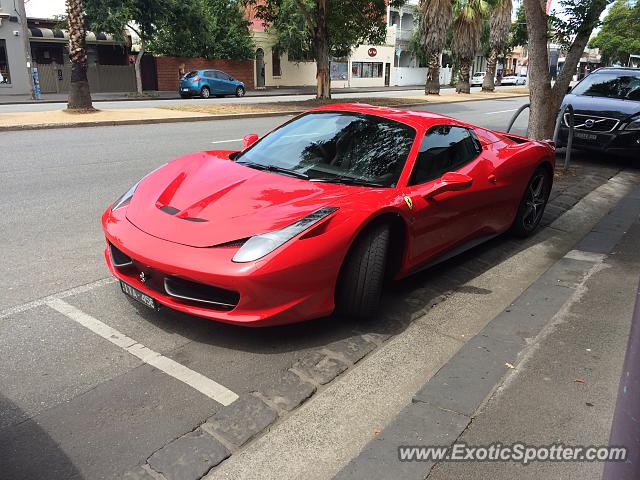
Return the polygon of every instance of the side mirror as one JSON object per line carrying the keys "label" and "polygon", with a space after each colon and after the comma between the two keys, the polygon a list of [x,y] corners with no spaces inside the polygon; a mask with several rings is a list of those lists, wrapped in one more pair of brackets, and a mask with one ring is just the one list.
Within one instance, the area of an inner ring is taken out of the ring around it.
{"label": "side mirror", "polygon": [[442,193],[452,191],[459,191],[467,189],[472,186],[473,179],[467,175],[466,175],[455,172],[447,172],[441,177],[440,181],[434,184],[424,195],[425,199],[430,199]]}
{"label": "side mirror", "polygon": [[260,137],[256,134],[249,134],[245,136],[244,136],[242,141],[243,143],[243,149],[247,149],[248,148],[256,142],[259,138]]}

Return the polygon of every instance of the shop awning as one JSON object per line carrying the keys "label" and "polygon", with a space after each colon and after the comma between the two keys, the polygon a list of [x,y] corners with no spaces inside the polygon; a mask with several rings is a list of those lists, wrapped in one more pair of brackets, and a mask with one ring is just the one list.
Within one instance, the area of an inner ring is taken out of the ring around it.
{"label": "shop awning", "polygon": [[[66,43],[69,39],[69,34],[67,30],[55,30],[44,28],[40,28],[30,27],[30,39],[33,41],[58,42]],[[109,34],[86,31],[86,39],[87,43],[102,44],[121,44],[122,42],[118,41],[113,35]]]}

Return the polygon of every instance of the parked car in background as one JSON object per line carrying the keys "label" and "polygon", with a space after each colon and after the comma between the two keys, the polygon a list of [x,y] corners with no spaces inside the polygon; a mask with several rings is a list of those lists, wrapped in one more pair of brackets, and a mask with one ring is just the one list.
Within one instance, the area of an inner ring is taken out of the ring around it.
{"label": "parked car in background", "polygon": [[199,96],[203,98],[208,98],[212,95],[219,97],[227,95],[234,95],[238,97],[244,96],[246,91],[245,84],[222,71],[211,69],[205,70],[195,70],[188,73],[181,78],[179,85],[179,93],[182,98],[186,98],[194,96]]}
{"label": "parked car in background", "polygon": [[526,83],[526,76],[507,75],[507,76],[502,77],[501,81],[501,85],[525,85]]}
{"label": "parked car in background", "polygon": [[471,78],[470,81],[470,86],[481,86],[483,83],[485,75],[485,72],[481,71],[483,72],[475,72]]}
{"label": "parked car in background", "polygon": [[[634,68],[607,67],[595,70],[573,87],[563,100],[563,105],[571,104],[574,110],[574,132],[573,145],[577,148],[593,150],[631,157],[640,158],[640,69]],[[558,146],[565,146],[568,136],[569,114],[565,114],[561,127]]]}

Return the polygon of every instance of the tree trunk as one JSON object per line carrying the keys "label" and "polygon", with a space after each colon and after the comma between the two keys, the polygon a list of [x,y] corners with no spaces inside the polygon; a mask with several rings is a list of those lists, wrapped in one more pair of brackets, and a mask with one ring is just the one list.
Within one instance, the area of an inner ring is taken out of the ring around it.
{"label": "tree trunk", "polygon": [[456,87],[456,92],[459,93],[470,94],[470,82],[469,84],[471,63],[468,59],[460,62],[460,75],[458,83]]}
{"label": "tree trunk", "polygon": [[527,20],[527,30],[529,41],[529,64],[528,68],[530,95],[530,113],[527,136],[536,139],[551,139],[553,135],[557,114],[582,54],[595,25],[607,4],[606,0],[594,0],[577,32],[566,56],[564,65],[553,87],[550,84],[547,45],[547,27],[546,0],[524,0],[525,13]]}
{"label": "tree trunk", "polygon": [[429,56],[428,63],[428,68],[426,81],[425,88],[425,95],[432,94],[439,95],[440,87],[439,75],[440,63],[440,52],[434,52]]}
{"label": "tree trunk", "polygon": [[134,65],[135,71],[137,92],[141,95],[143,93],[143,89],[141,71],[141,63],[145,50],[145,42],[140,37],[141,46],[140,50],[136,57]]}
{"label": "tree trunk", "polygon": [[85,47],[86,35],[83,13],[83,0],[66,0],[69,32],[69,56],[71,64],[71,81],[68,99],[67,109],[78,111],[92,111],[93,109],[87,76],[87,59]]}
{"label": "tree trunk", "polygon": [[497,63],[498,53],[496,49],[492,49],[488,57],[485,75],[482,86],[482,91],[491,92],[495,91],[495,85],[494,80],[496,68]]}
{"label": "tree trunk", "polygon": [[530,110],[527,134],[530,138],[539,139],[552,139],[558,106],[553,98],[549,76],[547,41],[547,24],[546,5],[539,0],[525,0],[524,4],[527,21],[527,29],[529,41],[529,58],[528,73],[530,81]]}
{"label": "tree trunk", "polygon": [[331,92],[329,64],[329,42],[327,24],[327,14],[326,9],[328,0],[318,0],[318,4],[316,20],[316,25],[314,33],[314,38],[316,58],[317,73],[316,77],[317,81],[317,90],[316,99],[331,99]]}

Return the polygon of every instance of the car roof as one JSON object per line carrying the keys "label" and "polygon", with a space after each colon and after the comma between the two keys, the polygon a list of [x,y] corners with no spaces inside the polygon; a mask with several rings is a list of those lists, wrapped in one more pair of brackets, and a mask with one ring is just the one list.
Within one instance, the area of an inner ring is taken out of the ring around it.
{"label": "car roof", "polygon": [[601,67],[591,72],[592,74],[601,73],[616,73],[623,74],[632,72],[633,73],[640,73],[640,68],[626,67]]}
{"label": "car roof", "polygon": [[438,124],[466,125],[465,123],[444,115],[426,111],[406,110],[395,108],[376,106],[363,103],[344,103],[321,106],[310,110],[311,111],[336,111],[360,113],[373,115],[389,119],[410,125],[415,127],[418,126],[425,128]]}

